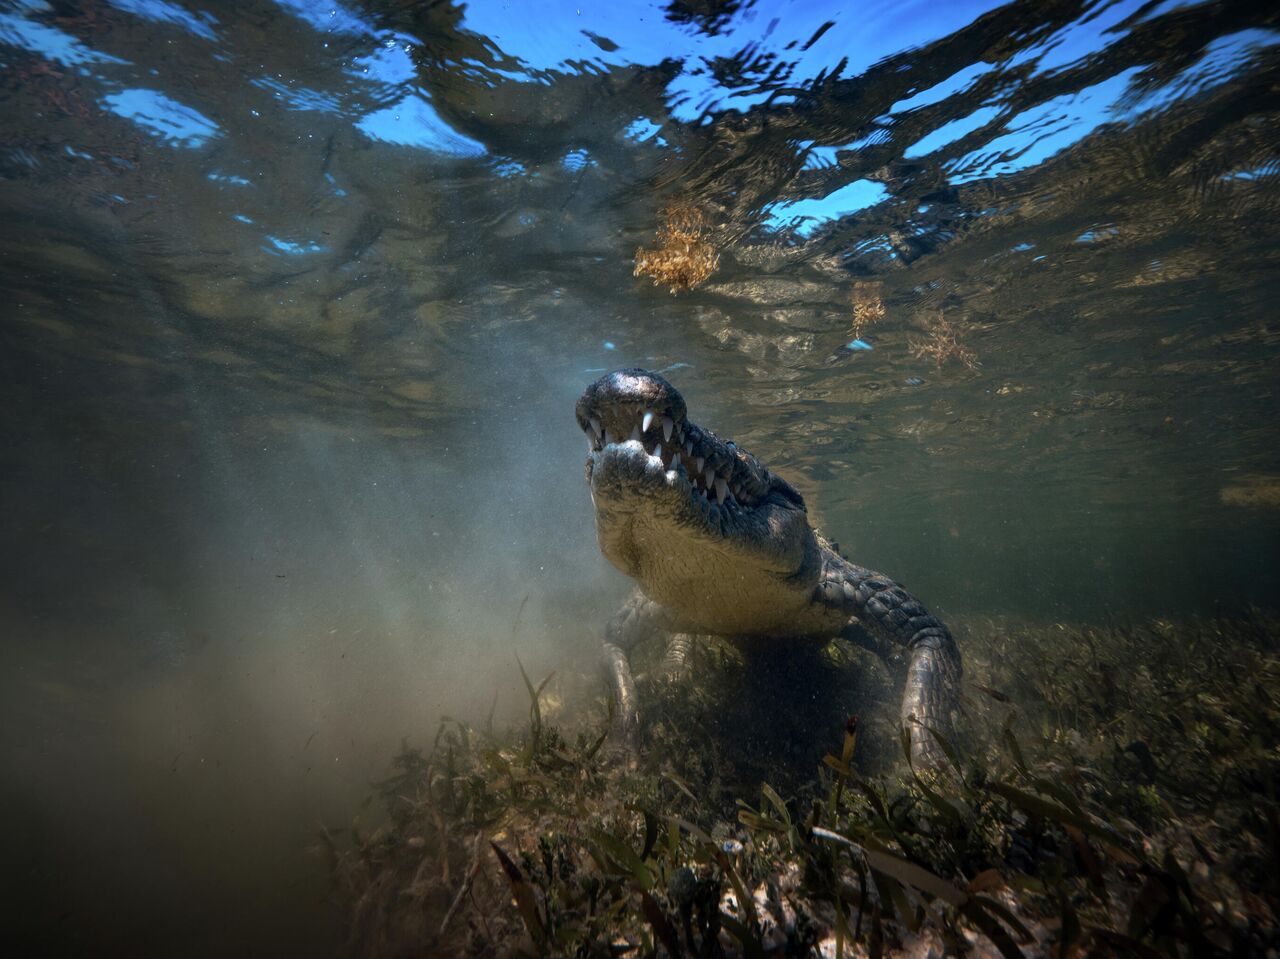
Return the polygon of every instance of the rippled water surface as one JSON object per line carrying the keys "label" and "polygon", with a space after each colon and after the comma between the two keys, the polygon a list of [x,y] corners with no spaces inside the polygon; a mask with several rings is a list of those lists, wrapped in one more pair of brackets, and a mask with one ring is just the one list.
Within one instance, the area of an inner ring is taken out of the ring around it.
{"label": "rippled water surface", "polygon": [[[516,711],[511,650],[550,668],[594,656],[601,625],[626,588],[596,552],[571,404],[589,380],[621,365],[662,370],[687,396],[691,418],[750,449],[802,489],[814,517],[858,560],[894,572],[943,612],[1017,615],[1041,621],[1182,615],[1276,605],[1279,519],[1280,8],[1252,2],[476,3],[136,0],[0,3],[0,375],[4,790],[13,850],[0,890],[19,942],[64,952],[91,943],[134,954],[329,948],[323,871],[302,852],[318,820],[343,815],[403,735],[420,735],[442,711],[484,712],[496,687]],[[636,273],[638,249],[663,252],[674,221],[711,270],[677,292]]]}

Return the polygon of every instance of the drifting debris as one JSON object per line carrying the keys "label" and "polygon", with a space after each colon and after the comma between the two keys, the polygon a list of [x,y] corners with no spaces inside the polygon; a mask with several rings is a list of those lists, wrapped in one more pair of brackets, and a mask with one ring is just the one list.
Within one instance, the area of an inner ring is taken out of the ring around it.
{"label": "drifting debris", "polygon": [[866,331],[885,317],[886,311],[882,297],[882,282],[859,280],[854,282],[852,293],[852,317],[851,340],[861,341]]}
{"label": "drifting debris", "polygon": [[712,274],[718,265],[718,252],[704,237],[705,217],[700,210],[688,204],[675,204],[665,208],[661,214],[663,220],[658,230],[658,247],[650,250],[641,248],[636,250],[634,276],[650,276],[656,285],[666,285],[672,294],[698,286]]}
{"label": "drifting debris", "polygon": [[914,358],[933,360],[938,368],[952,358],[972,370],[977,368],[978,362],[976,353],[961,342],[961,329],[940,311],[933,322],[929,327],[925,338],[910,338],[907,346]]}

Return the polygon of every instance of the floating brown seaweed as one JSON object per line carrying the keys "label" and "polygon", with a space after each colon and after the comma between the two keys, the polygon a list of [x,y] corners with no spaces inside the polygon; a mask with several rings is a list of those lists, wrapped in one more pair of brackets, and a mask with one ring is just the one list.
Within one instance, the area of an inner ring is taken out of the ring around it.
{"label": "floating brown seaweed", "polygon": [[657,233],[658,246],[653,249],[640,248],[636,250],[634,276],[650,276],[655,284],[667,286],[671,293],[694,288],[706,280],[718,266],[718,252],[704,237],[706,225],[702,211],[686,203],[677,203],[666,207],[661,212],[662,220]]}
{"label": "floating brown seaweed", "polygon": [[912,337],[908,341],[908,347],[914,358],[933,360],[939,369],[946,361],[954,359],[970,369],[976,369],[978,365],[977,355],[974,351],[961,342],[962,329],[940,311],[927,330],[927,335],[923,338]]}
{"label": "floating brown seaweed", "polygon": [[861,280],[853,282],[852,305],[853,314],[851,336],[854,340],[862,338],[867,329],[884,318],[886,313],[882,297],[882,282]]}

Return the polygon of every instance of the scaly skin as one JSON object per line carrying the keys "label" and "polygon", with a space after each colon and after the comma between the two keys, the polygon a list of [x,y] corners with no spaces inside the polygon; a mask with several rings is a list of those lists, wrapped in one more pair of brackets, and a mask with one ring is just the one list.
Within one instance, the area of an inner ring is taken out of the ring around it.
{"label": "scaly skin", "polygon": [[590,443],[586,467],[601,550],[616,567],[637,581],[637,589],[605,629],[604,660],[625,741],[633,746],[640,715],[628,654],[639,642],[658,637],[668,641],[668,664],[680,665],[693,634],[710,634],[740,640],[825,642],[839,635],[870,649],[889,662],[901,651],[908,657],[900,719],[912,732],[912,762],[932,766],[942,761],[935,739],[917,724],[946,733],[961,669],[960,655],[948,628],[902,587],[881,574],[850,563],[809,524],[801,494],[743,450],[688,421],[684,399],[672,385],[656,374],[632,368],[608,374],[589,386],[577,403],[576,416]]}

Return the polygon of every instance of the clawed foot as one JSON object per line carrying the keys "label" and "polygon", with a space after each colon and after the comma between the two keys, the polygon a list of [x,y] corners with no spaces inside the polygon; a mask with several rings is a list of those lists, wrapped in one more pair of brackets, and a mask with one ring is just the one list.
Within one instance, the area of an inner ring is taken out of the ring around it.
{"label": "clawed foot", "polygon": [[656,682],[670,685],[684,680],[691,671],[691,660],[694,640],[692,634],[678,633],[671,637],[662,661],[653,674],[653,678]]}
{"label": "clawed foot", "polygon": [[689,675],[689,669],[685,664],[676,662],[664,661],[651,672],[648,677],[651,682],[661,685],[670,686],[680,683]]}

